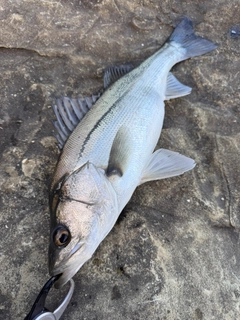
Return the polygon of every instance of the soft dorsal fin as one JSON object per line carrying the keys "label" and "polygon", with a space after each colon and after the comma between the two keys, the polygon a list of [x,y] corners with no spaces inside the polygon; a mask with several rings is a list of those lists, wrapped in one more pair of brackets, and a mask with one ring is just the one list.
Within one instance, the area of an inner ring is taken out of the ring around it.
{"label": "soft dorsal fin", "polygon": [[175,98],[184,96],[190,94],[192,89],[190,87],[186,86],[179,82],[177,78],[170,72],[169,72],[167,80],[167,83],[165,96],[165,100],[169,100]]}
{"label": "soft dorsal fin", "polygon": [[111,66],[105,69],[104,74],[104,89],[108,88],[109,86],[126,74],[133,70],[134,68],[132,64],[124,64],[116,66]]}
{"label": "soft dorsal fin", "polygon": [[106,175],[108,176],[117,175],[120,177],[124,174],[126,166],[127,166],[129,157],[131,153],[130,151],[131,145],[131,143],[129,143],[131,136],[128,130],[123,125],[118,131],[113,141],[110,153],[109,158],[108,166],[106,170]]}
{"label": "soft dorsal fin", "polygon": [[157,180],[176,176],[180,175],[189,170],[193,169],[195,165],[195,161],[192,159],[182,155],[176,152],[164,149],[160,149],[155,151],[152,155],[143,172],[142,177],[139,184],[142,184],[148,181]]}
{"label": "soft dorsal fin", "polygon": [[58,141],[58,145],[60,149],[62,149],[66,141],[72,132],[76,127],[80,121],[100,96],[102,94],[100,93],[97,95],[93,95],[90,97],[72,99],[68,97],[64,97],[56,99],[56,103],[52,106],[56,119],[53,123],[57,131],[56,137]]}

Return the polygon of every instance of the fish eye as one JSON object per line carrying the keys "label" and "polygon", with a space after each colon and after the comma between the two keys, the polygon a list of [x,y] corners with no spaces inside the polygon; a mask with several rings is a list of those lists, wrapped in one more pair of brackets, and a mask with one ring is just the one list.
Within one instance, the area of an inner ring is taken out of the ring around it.
{"label": "fish eye", "polygon": [[53,233],[53,240],[56,246],[60,247],[64,247],[69,243],[71,239],[71,235],[69,231],[66,227],[61,225],[56,228]]}

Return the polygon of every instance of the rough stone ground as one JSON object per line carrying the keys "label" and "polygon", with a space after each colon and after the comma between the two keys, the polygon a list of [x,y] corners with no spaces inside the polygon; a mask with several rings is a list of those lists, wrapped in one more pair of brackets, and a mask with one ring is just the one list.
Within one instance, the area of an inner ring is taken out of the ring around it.
{"label": "rough stone ground", "polygon": [[[192,95],[179,99],[175,99],[166,104],[166,118],[159,146],[178,151],[195,159],[197,163],[196,168],[183,176],[146,184],[138,188],[110,234],[103,242],[93,257],[75,276],[76,288],[71,302],[62,319],[101,319],[195,320],[210,319],[231,320],[240,318],[240,249],[239,244],[240,210],[240,130],[239,117],[240,37],[231,38],[228,33],[229,29],[240,22],[240,11],[239,0],[195,1],[119,0],[68,1],[35,0],[16,1],[0,0],[0,144],[0,208],[1,237],[0,246],[0,319],[23,319],[40,289],[49,277],[47,266],[47,253],[49,229],[48,189],[59,153],[53,134],[51,104],[54,97],[62,95],[77,96],[97,92],[102,86],[102,69],[111,64],[130,62],[138,63],[156,51],[171,33],[175,24],[184,15],[191,17],[195,23],[197,33],[219,43],[219,48],[208,55],[183,62],[173,69],[179,80],[193,88]],[[63,291],[52,290],[49,306],[54,307],[60,303]]]}

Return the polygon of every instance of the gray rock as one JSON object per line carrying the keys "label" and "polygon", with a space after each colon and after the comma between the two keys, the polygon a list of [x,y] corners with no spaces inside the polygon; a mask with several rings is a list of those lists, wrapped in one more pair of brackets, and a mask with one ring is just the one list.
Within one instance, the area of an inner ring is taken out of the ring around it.
{"label": "gray rock", "polygon": [[[0,51],[1,97],[0,120],[0,205],[1,211],[0,272],[0,319],[23,319],[48,277],[47,258],[49,230],[48,189],[59,153],[50,120],[53,116],[50,107],[54,97],[62,95],[78,96],[97,92],[102,86],[102,69],[111,64],[130,62],[138,63],[157,50],[164,42],[182,16],[189,15],[196,24],[196,32],[218,43],[220,48],[205,56],[186,61],[174,67],[174,73],[181,82],[193,87],[192,95],[173,100],[166,104],[166,117],[159,146],[178,151],[195,159],[198,164],[194,170],[179,177],[145,184],[138,188],[110,234],[102,243],[90,261],[84,265],[75,277],[76,287],[72,300],[62,319],[112,319],[186,320],[217,319],[231,320],[239,318],[240,288],[240,253],[239,249],[240,205],[240,143],[239,104],[240,44],[238,36],[233,38],[228,34],[231,27],[239,24],[239,0],[206,2],[176,1],[104,1],[100,0],[86,1],[11,1],[1,0],[0,13],[1,47]],[[49,300],[49,308],[57,307],[64,295],[64,290],[52,290]]]}

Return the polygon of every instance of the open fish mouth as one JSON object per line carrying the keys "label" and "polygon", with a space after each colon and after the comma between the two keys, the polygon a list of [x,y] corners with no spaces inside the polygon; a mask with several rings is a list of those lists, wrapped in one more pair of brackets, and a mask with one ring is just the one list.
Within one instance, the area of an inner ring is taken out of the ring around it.
{"label": "open fish mouth", "polygon": [[[76,267],[76,263],[73,263],[69,265],[62,265],[52,269],[53,270],[49,273],[53,276],[59,276],[59,278],[55,281],[54,286],[55,288],[59,288],[66,284],[75,274],[83,264],[83,262],[79,267],[78,263]],[[84,242],[82,242],[77,244],[76,244],[74,248],[71,251],[69,255],[66,259],[68,262],[75,258],[74,256],[78,253],[80,248],[83,248]]]}
{"label": "open fish mouth", "polygon": [[55,272],[54,271],[52,275],[55,276],[59,275],[60,276],[56,282],[55,281],[54,286],[57,290],[58,289],[65,285],[77,272],[81,267],[82,265],[75,267],[75,265],[74,265],[70,267],[69,267],[62,272],[58,272],[61,270],[57,269]]}

